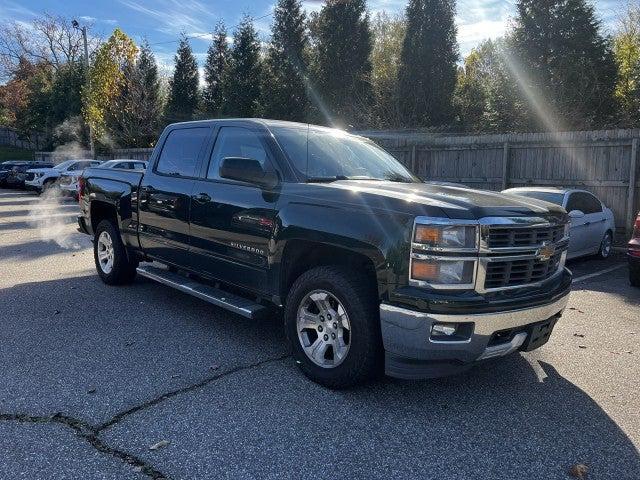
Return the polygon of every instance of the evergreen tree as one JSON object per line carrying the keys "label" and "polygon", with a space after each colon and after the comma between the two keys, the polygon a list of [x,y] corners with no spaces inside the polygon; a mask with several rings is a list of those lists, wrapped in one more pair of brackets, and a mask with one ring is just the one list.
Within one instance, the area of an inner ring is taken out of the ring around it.
{"label": "evergreen tree", "polygon": [[616,80],[616,67],[610,44],[610,40],[602,35],[600,22],[595,16],[593,6],[584,0],[518,0],[513,37],[513,49],[514,59],[510,66],[518,76],[520,86],[528,101],[531,121],[546,129],[591,128],[605,123],[614,113],[614,91]]}
{"label": "evergreen tree", "polygon": [[313,17],[311,25],[315,50],[315,63],[314,68],[320,94],[318,107],[325,118],[323,120],[337,125],[362,124],[368,116],[371,96],[370,80],[371,72],[370,56],[372,48],[372,40],[365,0],[327,0],[319,14]]}
{"label": "evergreen tree", "polygon": [[206,116],[213,117],[219,116],[221,111],[224,100],[223,81],[224,74],[228,63],[229,51],[226,28],[223,22],[219,22],[216,26],[212,43],[208,50],[204,68],[205,86],[203,93],[203,111]]}
{"label": "evergreen tree", "polygon": [[251,18],[246,15],[234,33],[233,47],[231,51],[229,66],[226,71],[224,82],[225,99],[223,107],[223,113],[228,116],[248,117],[256,116],[259,111],[260,87],[262,78],[262,68],[260,56],[260,46],[258,37]]}
{"label": "evergreen tree", "polygon": [[271,118],[302,121],[307,118],[308,101],[305,83],[306,68],[305,53],[308,42],[305,25],[305,17],[300,0],[279,0],[274,10],[274,22],[272,28],[272,38],[267,52],[265,81],[263,85],[263,98],[262,102],[265,116]]}
{"label": "evergreen tree", "polygon": [[166,109],[166,117],[169,122],[184,121],[191,120],[198,106],[199,100],[199,79],[197,62],[193,55],[192,50],[185,35],[183,33],[175,58],[175,68],[170,84],[170,91]]}
{"label": "evergreen tree", "polygon": [[620,22],[620,27],[614,39],[614,53],[618,71],[618,76],[615,94],[620,110],[620,125],[629,128],[637,127],[640,120],[640,3],[634,5],[630,3]]}
{"label": "evergreen tree", "polygon": [[505,42],[501,40],[494,41],[486,39],[465,58],[464,67],[460,69],[454,99],[454,104],[458,121],[463,129],[470,132],[505,132],[519,130],[527,127],[522,122],[522,114],[523,108],[515,81],[505,63]]}
{"label": "evergreen tree", "polygon": [[401,107],[404,123],[408,126],[431,126],[448,124],[453,118],[452,98],[456,83],[458,51],[456,36],[456,27],[454,22],[455,6],[454,0],[410,0],[406,10],[406,33],[402,48],[399,72],[399,89],[402,93]]}
{"label": "evergreen tree", "polygon": [[112,140],[121,147],[142,148],[153,146],[159,134],[162,108],[160,94],[160,83],[156,61],[146,41],[142,47],[137,61],[127,63],[124,68],[126,81],[107,116],[107,129]]}

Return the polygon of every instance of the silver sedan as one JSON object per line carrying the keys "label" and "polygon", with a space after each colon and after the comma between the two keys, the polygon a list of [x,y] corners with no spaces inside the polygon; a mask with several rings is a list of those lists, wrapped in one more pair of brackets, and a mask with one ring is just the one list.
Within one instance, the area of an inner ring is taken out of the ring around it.
{"label": "silver sedan", "polygon": [[573,258],[597,254],[604,258],[608,257],[611,253],[615,228],[613,212],[591,193],[587,191],[578,189],[566,189],[538,187],[523,187],[504,190],[503,193],[512,194],[545,201],[563,206],[570,216],[570,240],[568,252],[568,258]]}

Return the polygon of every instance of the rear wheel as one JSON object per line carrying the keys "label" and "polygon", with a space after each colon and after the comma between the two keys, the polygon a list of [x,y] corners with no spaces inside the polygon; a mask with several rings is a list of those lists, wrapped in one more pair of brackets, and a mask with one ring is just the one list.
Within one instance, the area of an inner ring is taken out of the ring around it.
{"label": "rear wheel", "polygon": [[354,273],[342,267],[327,266],[312,269],[304,273],[296,280],[289,293],[285,310],[285,322],[286,332],[296,360],[303,373],[313,381],[330,388],[345,388],[368,380],[378,373],[382,364],[382,350],[377,299],[366,277]]}
{"label": "rear wheel", "polygon": [[135,279],[138,261],[130,259],[123,244],[118,231],[114,224],[108,220],[103,220],[98,225],[95,232],[94,245],[94,259],[98,273],[104,283],[111,285],[120,285],[130,283]]}
{"label": "rear wheel", "polygon": [[605,233],[605,234],[601,242],[599,251],[598,253],[601,258],[608,258],[612,252],[613,242],[613,238],[612,233],[609,231]]}

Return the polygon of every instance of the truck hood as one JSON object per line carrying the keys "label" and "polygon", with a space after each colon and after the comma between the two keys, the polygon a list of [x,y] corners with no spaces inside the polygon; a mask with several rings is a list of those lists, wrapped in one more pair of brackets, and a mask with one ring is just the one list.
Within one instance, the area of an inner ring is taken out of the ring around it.
{"label": "truck hood", "polygon": [[560,206],[546,202],[514,195],[455,186],[414,183],[402,183],[382,181],[347,181],[330,182],[327,186],[395,200],[401,201],[409,205],[422,205],[439,208],[451,219],[478,219],[483,217],[500,216],[549,216],[564,215],[566,211]]}

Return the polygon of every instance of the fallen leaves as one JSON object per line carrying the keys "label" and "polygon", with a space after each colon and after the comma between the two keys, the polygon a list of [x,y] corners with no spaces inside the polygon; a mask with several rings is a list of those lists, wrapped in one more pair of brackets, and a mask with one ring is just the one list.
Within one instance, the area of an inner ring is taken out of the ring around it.
{"label": "fallen leaves", "polygon": [[162,440],[153,445],[149,447],[149,450],[153,450],[152,451],[160,449],[165,447],[169,445],[171,443],[170,442],[166,440]]}
{"label": "fallen leaves", "polygon": [[588,472],[588,468],[586,465],[582,464],[576,464],[571,467],[569,471],[569,475],[580,480],[585,480]]}

